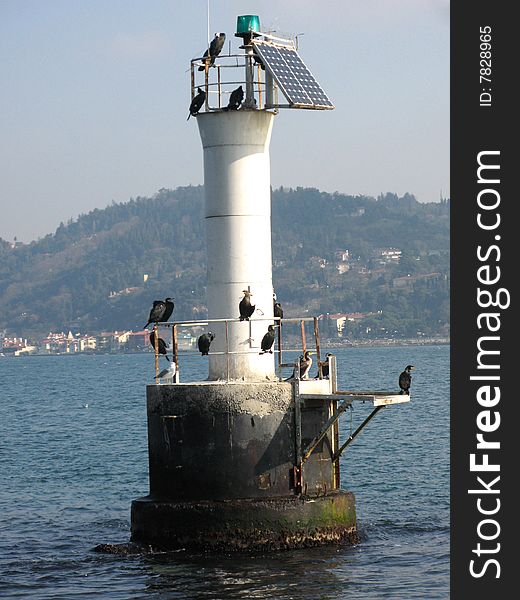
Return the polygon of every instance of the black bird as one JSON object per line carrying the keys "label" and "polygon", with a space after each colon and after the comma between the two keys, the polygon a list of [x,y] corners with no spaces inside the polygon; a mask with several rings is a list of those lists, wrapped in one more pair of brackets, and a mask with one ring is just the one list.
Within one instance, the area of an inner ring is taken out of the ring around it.
{"label": "black bird", "polygon": [[416,368],[412,365],[408,365],[405,369],[400,375],[399,378],[400,394],[410,394],[409,390],[411,385],[411,381],[412,379],[410,373]]}
{"label": "black bird", "polygon": [[160,321],[161,322],[167,322],[171,315],[174,309],[174,301],[173,303],[174,298],[167,297],[164,302],[165,306],[165,310]]}
{"label": "black bird", "polygon": [[[214,65],[215,59],[220,53],[224,45],[226,37],[225,33],[215,33],[215,36],[211,42],[209,48],[204,52],[203,58],[208,67]],[[198,71],[204,71],[206,67],[204,64],[198,67]]]}
{"label": "black bird", "polygon": [[267,333],[263,337],[261,343],[261,347],[262,351],[258,354],[263,354],[268,352],[273,353],[272,347],[274,343],[275,337],[274,326],[269,324]]}
{"label": "black bird", "polygon": [[263,62],[258,55],[254,54],[253,56],[254,60],[254,64],[257,65],[257,64],[260,65],[261,69],[265,71],[265,66]]}
{"label": "black bird", "polygon": [[331,353],[327,353],[326,356],[327,360],[326,361],[322,363],[322,372],[323,378],[328,378],[329,376],[329,357],[333,355]]}
{"label": "black bird", "polygon": [[195,95],[190,105],[189,110],[189,114],[187,120],[189,120],[190,116],[196,116],[204,103],[206,98],[206,93],[199,86],[197,90],[199,92]]}
{"label": "black bird", "polygon": [[153,301],[153,306],[149,314],[148,320],[143,329],[145,329],[151,322],[156,323],[161,321],[163,317],[166,310],[166,305],[164,301],[160,300]]}
{"label": "black bird", "polygon": [[[171,362],[167,355],[167,346],[165,342],[162,338],[158,338],[158,354],[163,355],[165,356],[169,363],[170,362]],[[150,343],[154,349],[155,351],[155,335],[154,331],[152,331],[149,337]]]}
{"label": "black bird", "polygon": [[244,94],[242,86],[240,86],[232,91],[230,95],[229,101],[227,106],[227,110],[237,110],[240,106],[243,100]]}
{"label": "black bird", "polygon": [[197,341],[199,350],[203,356],[209,354],[209,350],[211,343],[215,337],[215,333],[210,332],[200,335]]}
{"label": "black bird", "polygon": [[300,379],[308,379],[308,374],[312,365],[312,359],[310,355],[310,351],[306,351],[303,356],[300,356],[300,360],[299,364],[300,368]]}
{"label": "black bird", "polygon": [[281,320],[283,317],[283,310],[281,304],[278,302],[274,302],[273,310],[274,312],[274,317],[279,317]]}
{"label": "black bird", "polygon": [[239,304],[240,322],[245,320],[249,321],[249,319],[253,314],[255,310],[255,305],[251,305],[250,297],[253,296],[251,292],[247,290],[243,290],[244,296]]}

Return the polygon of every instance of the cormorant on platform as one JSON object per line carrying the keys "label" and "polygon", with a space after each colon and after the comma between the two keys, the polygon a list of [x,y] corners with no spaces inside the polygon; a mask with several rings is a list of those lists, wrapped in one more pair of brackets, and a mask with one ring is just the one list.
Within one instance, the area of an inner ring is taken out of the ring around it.
{"label": "cormorant on platform", "polygon": [[300,357],[300,364],[299,362],[300,370],[300,379],[309,379],[308,375],[313,362],[311,356],[311,351],[305,351],[304,355]]}
{"label": "cormorant on platform", "polygon": [[155,300],[149,314],[148,320],[143,329],[144,329],[151,323],[156,323],[161,321],[166,310],[166,305],[164,301],[160,300]]}
{"label": "cormorant on platform", "polygon": [[197,341],[199,350],[203,356],[209,354],[209,350],[211,343],[215,337],[215,333],[210,332],[200,335]]}
{"label": "cormorant on platform", "polygon": [[190,105],[189,110],[189,114],[187,120],[189,120],[190,116],[196,116],[200,110],[205,101],[206,97],[205,91],[198,87],[197,91],[199,92],[195,95]]}
{"label": "cormorant on platform", "polygon": [[206,65],[199,66],[198,69],[200,71],[204,71],[207,65],[209,67],[213,65],[215,61],[215,59],[220,53],[224,45],[226,37],[225,33],[216,33],[208,48],[203,55]]}
{"label": "cormorant on platform", "polygon": [[[313,362],[311,356],[310,357],[311,352],[307,350],[304,354],[299,356],[299,368],[300,374],[299,379],[309,379],[308,375]],[[292,375],[288,378],[283,381],[288,381],[296,378],[296,369],[293,369]]]}
{"label": "cormorant on platform", "polygon": [[322,372],[323,378],[328,378],[329,376],[329,357],[332,356],[332,353],[327,353],[326,356],[326,361],[322,363]]}
{"label": "cormorant on platform", "polygon": [[[171,362],[168,356],[167,355],[167,347],[166,343],[162,338],[158,338],[158,354],[163,355],[164,355],[169,362]],[[155,351],[155,336],[154,331],[152,331],[149,337],[150,343],[154,349]]]}
{"label": "cormorant on platform", "polygon": [[231,92],[228,104],[225,110],[237,110],[240,106],[243,100],[244,94],[242,86],[241,85],[235,89]]}
{"label": "cormorant on platform", "polygon": [[245,320],[249,321],[249,319],[253,314],[255,310],[255,305],[251,305],[250,299],[253,294],[247,290],[243,290],[244,296],[239,304],[240,322]]}
{"label": "cormorant on platform", "polygon": [[411,381],[412,379],[410,373],[416,368],[412,365],[408,365],[403,372],[399,375],[399,385],[401,389],[400,394],[410,394],[409,390],[411,385]]}
{"label": "cormorant on platform", "polygon": [[261,347],[262,351],[258,354],[264,354],[268,352],[273,353],[272,347],[274,343],[275,337],[274,326],[269,324],[267,333],[263,337],[261,343]]}

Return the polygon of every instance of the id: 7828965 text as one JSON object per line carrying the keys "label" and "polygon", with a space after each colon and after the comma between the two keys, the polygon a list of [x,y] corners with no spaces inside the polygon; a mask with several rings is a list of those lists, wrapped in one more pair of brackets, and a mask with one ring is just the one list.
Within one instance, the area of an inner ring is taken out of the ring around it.
{"label": "id: 7828965 text", "polygon": [[480,28],[480,77],[481,91],[479,101],[480,99],[480,106],[491,106],[492,98],[491,92],[492,74],[492,46],[491,42],[492,38],[491,31],[491,26],[487,25]]}

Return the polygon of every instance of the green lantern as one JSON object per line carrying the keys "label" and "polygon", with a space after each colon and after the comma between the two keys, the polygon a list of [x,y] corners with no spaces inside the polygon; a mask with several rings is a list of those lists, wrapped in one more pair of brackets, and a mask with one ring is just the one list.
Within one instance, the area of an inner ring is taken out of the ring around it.
{"label": "green lantern", "polygon": [[253,32],[260,32],[260,23],[258,15],[243,15],[237,17],[237,28],[235,36],[244,38],[248,36]]}

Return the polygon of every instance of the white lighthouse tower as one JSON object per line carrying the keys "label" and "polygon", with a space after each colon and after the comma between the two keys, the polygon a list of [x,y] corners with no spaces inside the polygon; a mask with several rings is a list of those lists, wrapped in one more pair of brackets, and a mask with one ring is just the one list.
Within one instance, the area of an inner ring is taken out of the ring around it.
{"label": "white lighthouse tower", "polygon": [[273,324],[273,298],[271,236],[271,202],[269,145],[275,113],[265,110],[241,109],[198,114],[197,121],[204,150],[205,215],[207,240],[207,291],[208,319],[237,319],[239,315],[239,303],[247,289],[251,294],[251,303],[256,307],[250,321],[228,323],[227,330],[222,322],[212,325],[215,335],[212,350],[223,354],[211,353],[209,359],[209,380],[238,379],[253,381],[275,379],[273,354],[259,355],[261,340],[267,330],[269,318]]}
{"label": "white lighthouse tower", "polygon": [[[232,56],[201,59],[192,60],[192,99],[200,86],[206,95],[204,109],[196,115],[204,153],[204,176],[208,271],[207,300],[209,321],[237,319],[239,315],[238,305],[247,290],[255,310],[249,321],[211,324],[215,337],[209,359],[209,380],[267,381],[276,378],[273,354],[260,354],[261,341],[273,319],[273,298],[271,232],[271,203],[269,147],[274,118],[279,108],[307,108],[330,109],[334,107],[298,56],[293,42],[261,33],[258,17],[253,15],[238,16],[236,36],[243,39],[243,54]],[[228,109],[227,103],[238,82],[245,90],[243,101],[238,109]],[[204,82],[198,85],[195,76],[200,71],[204,66]]]}

